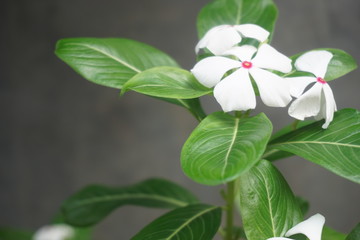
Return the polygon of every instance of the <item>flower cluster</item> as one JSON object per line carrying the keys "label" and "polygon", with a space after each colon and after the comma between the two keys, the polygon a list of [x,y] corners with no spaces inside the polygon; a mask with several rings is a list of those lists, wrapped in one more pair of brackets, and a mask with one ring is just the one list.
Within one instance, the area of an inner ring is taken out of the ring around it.
{"label": "flower cluster", "polygon": [[[197,63],[191,71],[200,83],[209,88],[214,87],[214,96],[225,112],[236,111],[244,111],[256,108],[256,94],[257,90],[265,105],[272,107],[285,107],[292,101],[292,97],[296,98],[289,107],[289,115],[297,119],[302,120],[307,117],[314,117],[318,120],[326,119],[322,127],[327,128],[333,118],[336,106],[332,90],[324,79],[327,71],[328,65],[333,56],[330,52],[322,50],[308,52],[297,58],[294,65],[297,70],[293,70],[292,60],[279,52],[266,42],[269,36],[269,32],[259,26],[252,24],[243,24],[241,25],[222,25],[210,29],[199,42],[196,47],[196,53],[205,48],[215,55],[203,59]],[[298,77],[284,77],[294,71],[306,72],[314,76]],[[243,38],[249,38],[257,41],[259,46],[241,44]],[[304,91],[309,84],[313,84],[309,90]]]}

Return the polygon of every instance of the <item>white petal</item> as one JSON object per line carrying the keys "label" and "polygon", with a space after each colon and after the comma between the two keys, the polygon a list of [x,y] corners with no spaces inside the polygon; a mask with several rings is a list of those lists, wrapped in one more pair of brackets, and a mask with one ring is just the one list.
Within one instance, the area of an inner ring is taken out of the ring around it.
{"label": "white petal", "polygon": [[231,49],[224,52],[223,54],[226,55],[233,55],[240,59],[242,61],[251,61],[252,57],[257,50],[254,46],[248,45],[242,45],[244,46],[235,47],[231,48]]}
{"label": "white petal", "polygon": [[323,84],[321,104],[321,109],[318,115],[314,118],[318,120],[321,119],[325,119],[325,123],[322,126],[322,128],[326,129],[329,125],[333,119],[334,113],[337,109],[335,101],[332,90],[331,89],[328,84]]}
{"label": "white petal", "polygon": [[297,99],[291,104],[288,111],[289,115],[295,118],[300,120],[304,120],[304,118],[318,115],[320,108],[322,87],[320,83],[315,83],[310,89]]}
{"label": "white petal", "polygon": [[235,25],[234,28],[236,28],[241,34],[243,36],[247,38],[252,38],[256,39],[261,42],[264,42],[268,37],[270,33],[268,31],[261,27],[257,25],[253,24],[242,24],[240,25]]}
{"label": "white petal", "polygon": [[220,55],[225,51],[229,49],[241,41],[242,39],[240,35],[234,27],[229,25],[222,25],[213,28],[209,30],[199,42],[196,46],[195,50],[197,54],[198,53],[200,48],[206,48],[214,54],[216,55]]}
{"label": "white petal", "polygon": [[311,83],[316,82],[316,78],[312,77],[294,77],[292,78],[285,78],[288,83],[290,87],[290,94],[295,97],[298,98],[303,92],[307,86]]}
{"label": "white petal", "polygon": [[221,106],[224,112],[235,111],[244,111],[250,109],[254,109],[256,105],[256,99],[249,75],[247,70],[243,69],[239,69],[221,81],[214,89],[214,95],[216,99]]}
{"label": "white petal", "polygon": [[270,69],[279,71],[284,73],[288,73],[292,70],[291,59],[279,52],[268,44],[262,44],[259,48],[257,53],[256,55],[252,61],[255,66],[262,68]]}
{"label": "white petal", "polygon": [[191,71],[200,83],[209,88],[214,87],[221,80],[225,73],[231,69],[241,67],[241,63],[238,61],[233,60],[228,58],[216,56],[212,56],[204,59],[198,62]]}
{"label": "white petal", "polygon": [[74,231],[73,228],[67,225],[63,224],[55,224],[57,225],[52,225],[44,226],[37,230],[33,237],[34,240],[64,240],[70,238],[74,235]]}
{"label": "white petal", "polygon": [[196,53],[198,53],[201,48],[206,48],[206,47],[208,43],[211,38],[212,35],[216,34],[216,32],[221,31],[223,29],[228,27],[230,25],[220,25],[215,27],[214,27],[207,31],[203,37],[202,37],[198,43],[195,48]]}
{"label": "white petal", "polygon": [[320,214],[315,214],[315,215],[302,222],[301,222],[289,230],[285,235],[286,237],[297,234],[302,234],[306,235],[309,239],[310,240],[321,240],[322,229],[325,222],[325,217]]}
{"label": "white petal", "polygon": [[285,107],[292,99],[290,93],[289,87],[286,80],[271,72],[258,68],[253,67],[249,70],[251,75],[254,79],[257,85],[259,90],[260,96],[265,105],[272,107]]}
{"label": "white petal", "polygon": [[317,50],[319,51],[311,51],[306,53],[302,55],[296,60],[295,65],[295,66],[298,70],[312,73],[317,77],[319,77],[324,78],[327,70],[328,65],[333,56],[333,54],[327,51],[321,50]]}

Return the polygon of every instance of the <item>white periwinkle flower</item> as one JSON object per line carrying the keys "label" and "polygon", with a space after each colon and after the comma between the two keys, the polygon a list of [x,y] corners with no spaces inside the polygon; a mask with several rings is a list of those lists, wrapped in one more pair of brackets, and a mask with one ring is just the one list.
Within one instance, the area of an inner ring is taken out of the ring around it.
{"label": "white periwinkle flower", "polygon": [[[297,98],[289,107],[289,115],[297,119],[302,120],[305,118],[314,116],[316,120],[325,119],[325,122],[322,126],[325,130],[333,119],[334,113],[337,109],[333,93],[327,82],[324,79],[327,71],[328,65],[333,56],[330,52],[322,50],[308,52],[299,57],[295,62],[295,66],[297,70],[308,72],[313,74],[313,77],[302,77],[286,78],[289,82],[291,95]],[[309,90],[303,93],[306,87],[311,83],[315,83]]]}
{"label": "white periwinkle flower", "polygon": [[33,237],[33,240],[66,240],[71,239],[74,235],[74,230],[71,226],[64,224],[57,224],[53,225],[50,225],[44,226],[37,230]]}
{"label": "white periwinkle flower", "polygon": [[269,32],[261,27],[257,25],[253,24],[242,24],[240,25],[222,25],[211,28],[204,36],[199,42],[196,46],[195,50],[197,54],[201,48],[206,48],[215,55],[220,55],[227,50],[228,50],[237,44],[241,42],[242,37],[251,38],[255,39],[263,43],[269,36]]}
{"label": "white periwinkle flower", "polygon": [[[267,70],[270,69],[286,73],[290,72],[292,68],[291,61],[288,57],[280,53],[268,44],[262,44],[257,51],[255,47],[248,45],[244,45],[239,47],[235,47],[225,52],[224,55],[236,56],[239,60],[221,56],[214,56],[206,58],[198,62],[191,71],[200,83],[209,88],[214,87],[214,96],[221,106],[224,112],[235,111],[244,111],[250,109],[254,109],[256,105],[256,99],[250,76],[254,79],[259,90],[260,96],[262,100],[267,106],[276,107],[285,107],[292,99],[290,94],[289,87],[285,79]],[[234,70],[228,75],[225,74],[230,70]]]}
{"label": "white periwinkle flower", "polygon": [[322,231],[325,221],[325,217],[320,214],[316,214],[304,221],[296,225],[286,232],[285,237],[275,237],[267,239],[268,240],[293,240],[287,237],[297,234],[302,234],[306,236],[309,240],[321,240]]}

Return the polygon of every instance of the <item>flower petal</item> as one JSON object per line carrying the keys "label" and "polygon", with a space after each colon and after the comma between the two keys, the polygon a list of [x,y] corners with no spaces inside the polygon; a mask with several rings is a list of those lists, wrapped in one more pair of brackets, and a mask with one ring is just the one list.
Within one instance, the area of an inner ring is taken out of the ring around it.
{"label": "flower petal", "polygon": [[253,60],[252,59],[253,64],[257,67],[275,70],[285,73],[287,73],[291,71],[292,70],[291,59],[279,52],[268,44],[262,44],[259,48],[257,53]]}
{"label": "flower petal", "polygon": [[318,114],[320,110],[321,96],[322,88],[322,84],[319,83],[315,83],[310,89],[297,99],[291,104],[288,111],[289,115],[295,118],[300,120],[304,120],[304,118],[318,115]]}
{"label": "flower petal", "polygon": [[204,59],[198,62],[191,71],[200,83],[209,88],[213,87],[218,83],[219,83],[225,73],[231,69],[237,68],[241,66],[241,62],[233,60],[228,58],[216,56],[212,56]]}
{"label": "flower petal", "polygon": [[298,70],[312,73],[317,77],[319,77],[324,78],[327,70],[328,65],[333,56],[333,54],[327,51],[322,50],[318,50],[316,51],[311,51],[306,53],[302,55],[298,58],[297,59],[295,63],[295,66]]}
{"label": "flower petal", "polygon": [[306,235],[309,239],[310,240],[321,240],[322,229],[325,222],[325,217],[320,214],[315,214],[315,215],[302,222],[301,222],[289,230],[285,235],[286,237],[297,234],[302,234]]}
{"label": "flower petal", "polygon": [[290,95],[290,92],[288,84],[286,80],[271,72],[258,68],[253,67],[249,70],[251,75],[254,79],[258,87],[262,101],[268,106],[273,107],[285,107],[292,99]]}
{"label": "flower petal", "polygon": [[334,113],[337,109],[335,101],[332,90],[331,89],[328,84],[323,84],[323,88],[321,102],[321,108],[318,115],[314,116],[316,120],[325,119],[325,123],[322,126],[322,128],[326,129],[329,125],[333,119]]}
{"label": "flower petal", "polygon": [[241,36],[233,26],[227,25],[221,25],[213,28],[209,30],[199,42],[196,46],[195,50],[197,54],[201,48],[206,48],[214,54],[216,55],[220,55],[225,51],[229,49],[238,43],[242,40]]}
{"label": "flower petal", "polygon": [[240,32],[242,36],[246,37],[247,38],[253,38],[261,42],[264,42],[268,37],[270,33],[268,31],[261,27],[257,25],[253,24],[243,24],[239,25],[235,25],[234,28]]}
{"label": "flower petal", "polygon": [[254,91],[251,82],[248,71],[244,69],[239,69],[227,77],[223,79],[220,83],[215,86],[214,91],[214,95],[216,99],[221,106],[224,112],[235,111],[244,111],[250,109],[254,109],[256,105],[256,99]]}
{"label": "flower petal", "polygon": [[63,240],[68,239],[74,236],[74,231],[72,227],[68,225],[64,224],[56,224],[54,225],[50,225],[44,226],[37,230],[33,237],[34,240]]}
{"label": "flower petal", "polygon": [[255,53],[257,50],[254,46],[248,45],[242,45],[244,46],[235,47],[231,48],[231,49],[224,52],[223,54],[226,55],[231,55],[235,56],[241,60],[242,61],[251,61],[252,57]]}
{"label": "flower petal", "polygon": [[295,97],[298,98],[304,91],[307,86],[311,83],[316,82],[316,78],[312,77],[294,77],[292,78],[285,78],[288,83],[290,87],[290,94]]}

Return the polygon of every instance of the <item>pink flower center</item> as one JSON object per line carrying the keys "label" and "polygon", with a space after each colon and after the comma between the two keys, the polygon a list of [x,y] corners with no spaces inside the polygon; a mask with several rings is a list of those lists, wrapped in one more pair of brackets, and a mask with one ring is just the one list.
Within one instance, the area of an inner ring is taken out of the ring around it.
{"label": "pink flower center", "polygon": [[244,61],[243,63],[242,61],[242,67],[248,69],[250,69],[252,67],[252,63],[248,61]]}
{"label": "pink flower center", "polygon": [[327,83],[323,78],[319,77],[317,77],[317,82],[321,83],[322,84],[326,84]]}

